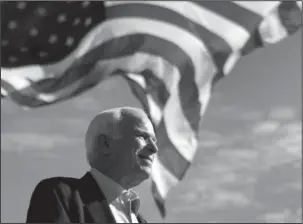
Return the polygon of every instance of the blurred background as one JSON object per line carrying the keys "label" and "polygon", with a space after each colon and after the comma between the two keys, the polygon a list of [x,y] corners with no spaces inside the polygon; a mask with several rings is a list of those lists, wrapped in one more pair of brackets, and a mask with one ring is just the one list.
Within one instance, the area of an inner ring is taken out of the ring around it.
{"label": "blurred background", "polygon": [[[302,188],[301,183],[302,173],[301,169],[302,149],[301,91],[302,35],[300,32],[277,44],[264,49],[260,49],[241,59],[229,76],[221,80],[216,86],[205,115],[201,124],[200,139],[200,146],[193,163],[184,180],[169,193],[166,205],[168,213],[165,222],[298,222],[302,222],[301,194]],[[74,99],[43,108],[30,110],[25,110],[6,100],[1,100],[1,222],[25,222],[29,200],[35,186],[41,179],[56,176],[64,176],[81,177],[89,169],[85,159],[84,136],[87,127],[92,118],[102,110],[119,106],[141,106],[132,94],[126,82],[121,78],[114,78],[102,83],[97,87]],[[149,222],[161,222],[161,218],[155,205],[150,190],[150,181],[146,181],[136,189],[141,199],[141,212]]]}

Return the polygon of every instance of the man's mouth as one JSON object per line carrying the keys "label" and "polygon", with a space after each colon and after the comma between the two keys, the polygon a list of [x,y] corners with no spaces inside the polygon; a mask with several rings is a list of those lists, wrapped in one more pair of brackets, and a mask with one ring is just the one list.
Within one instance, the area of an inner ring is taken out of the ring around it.
{"label": "man's mouth", "polygon": [[150,161],[152,164],[153,161],[151,157],[142,155],[138,155],[139,158],[145,160]]}

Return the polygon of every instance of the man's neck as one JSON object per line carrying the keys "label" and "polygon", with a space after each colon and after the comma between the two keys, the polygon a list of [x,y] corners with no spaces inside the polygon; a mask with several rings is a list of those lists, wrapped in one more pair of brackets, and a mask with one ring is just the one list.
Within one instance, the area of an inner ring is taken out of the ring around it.
{"label": "man's neck", "polygon": [[95,169],[107,176],[107,177],[111,179],[122,187],[127,190],[134,187],[138,185],[140,183],[137,183],[128,176],[126,175],[122,175],[116,172],[112,169],[104,170],[106,169],[100,170],[102,169],[93,168]]}

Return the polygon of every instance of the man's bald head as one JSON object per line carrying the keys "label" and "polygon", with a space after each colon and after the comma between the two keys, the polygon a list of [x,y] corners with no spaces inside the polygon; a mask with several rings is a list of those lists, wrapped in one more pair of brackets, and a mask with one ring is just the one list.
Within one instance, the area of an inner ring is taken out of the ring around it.
{"label": "man's bald head", "polygon": [[115,108],[104,111],[96,116],[91,122],[88,128],[85,141],[87,152],[87,158],[90,166],[100,171],[126,188],[132,187],[137,185],[148,178],[151,174],[151,169],[154,157],[158,150],[156,143],[156,138],[153,126],[150,120],[146,114],[142,109],[129,107],[124,107],[120,108]]}
{"label": "man's bald head", "polygon": [[98,145],[98,138],[102,135],[106,136],[112,139],[118,138],[122,135],[127,132],[127,129],[137,123],[141,123],[147,120],[149,120],[146,114],[142,109],[130,107],[121,107],[117,108],[113,108],[102,112],[95,117],[91,122],[87,130],[85,138],[85,143],[88,161],[91,166],[96,153],[95,150],[103,150]]}

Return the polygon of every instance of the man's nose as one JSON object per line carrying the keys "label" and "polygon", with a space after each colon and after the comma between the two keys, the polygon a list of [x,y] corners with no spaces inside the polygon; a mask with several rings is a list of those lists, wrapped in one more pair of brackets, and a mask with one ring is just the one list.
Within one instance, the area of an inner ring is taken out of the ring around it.
{"label": "man's nose", "polygon": [[158,148],[155,142],[152,138],[149,138],[149,142],[150,148],[149,146],[150,150],[154,153],[157,153],[158,152]]}

